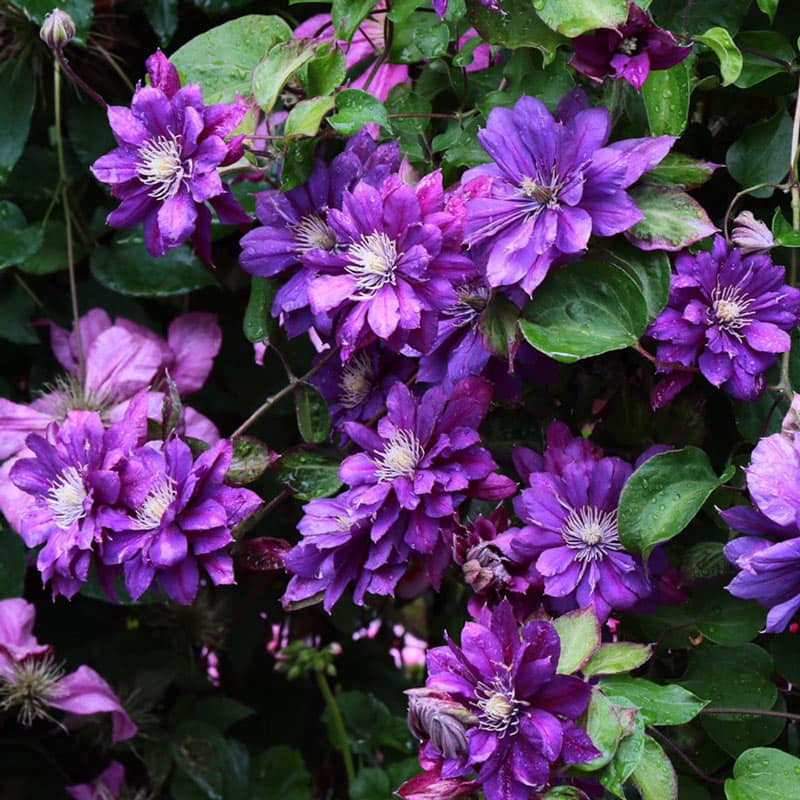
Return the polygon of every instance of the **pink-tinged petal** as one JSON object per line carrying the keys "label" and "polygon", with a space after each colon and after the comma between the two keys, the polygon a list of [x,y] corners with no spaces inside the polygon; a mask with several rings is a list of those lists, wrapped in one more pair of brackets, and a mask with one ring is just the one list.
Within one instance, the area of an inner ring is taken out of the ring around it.
{"label": "pink-tinged petal", "polygon": [[[74,332],[74,325],[72,331],[68,331],[52,323],[50,323],[50,330],[51,347],[59,363],[70,372],[76,373],[78,365],[77,358],[77,344]],[[112,326],[111,319],[105,310],[97,308],[89,311],[80,318],[81,341],[84,349],[87,353],[99,335]],[[129,321],[120,319],[120,324]]]}
{"label": "pink-tinged petal", "polygon": [[194,230],[197,218],[197,208],[188,192],[180,189],[175,195],[166,199],[158,210],[157,217],[159,230],[162,238],[168,247],[174,247],[187,240]]}
{"label": "pink-tinged petal", "polygon": [[96,179],[106,184],[118,184],[138,178],[136,154],[127,148],[117,148],[96,160],[91,166],[91,170]]}
{"label": "pink-tinged petal", "polygon": [[628,139],[613,143],[607,149],[613,151],[617,158],[616,163],[624,166],[625,170],[622,188],[630,186],[644,174],[650,171],[662,161],[670,151],[676,141],[676,137],[668,136],[661,136],[633,139]]}
{"label": "pink-tinged petal", "polygon": [[584,250],[588,244],[589,237],[592,231],[592,218],[584,209],[564,207],[559,215],[558,230],[554,245],[563,253],[575,253]]}
{"label": "pink-tinged petal", "polygon": [[110,765],[91,782],[65,787],[66,794],[73,800],[119,800],[125,781],[125,768],[120,762],[112,761]]}
{"label": "pink-tinged petal", "polygon": [[771,323],[753,320],[743,332],[747,343],[757,351],[771,353],[785,353],[791,348],[791,339],[788,333]]}
{"label": "pink-tinged petal", "polygon": [[224,551],[199,556],[199,560],[204,569],[215,585],[232,585],[236,583],[234,573],[232,556],[228,553]]}
{"label": "pink-tinged petal", "polygon": [[155,567],[149,562],[146,563],[141,556],[137,556],[124,563],[125,585],[132,599],[138,600],[151,585],[155,577],[156,571]]}
{"label": "pink-tinged petal", "polygon": [[356,284],[354,279],[348,275],[335,276],[321,275],[314,279],[308,288],[308,296],[312,312],[318,314],[334,309],[350,297],[356,291]]}
{"label": "pink-tinged petal", "polygon": [[51,706],[72,714],[87,715],[99,713],[112,713],[112,742],[116,743],[133,737],[137,732],[137,727],[122,707],[116,695],[106,681],[88,666],[81,666],[76,671],[65,676],[58,684],[58,694],[51,701]]}
{"label": "pink-tinged petal", "polygon": [[184,605],[190,605],[196,597],[199,583],[199,572],[197,564],[194,558],[187,558],[178,565],[170,569],[158,572],[158,580],[167,595],[172,599]]}
{"label": "pink-tinged petal", "polygon": [[106,217],[106,224],[113,228],[124,228],[136,226],[157,209],[157,202],[147,193],[147,186],[124,198],[119,206]]}
{"label": "pink-tinged petal", "polygon": [[202,388],[205,383],[212,368],[214,359],[220,350],[222,334],[215,314],[199,312],[180,315],[169,326],[167,339],[174,358],[170,368],[170,374],[183,397]]}
{"label": "pink-tinged petal", "polygon": [[159,48],[155,53],[150,56],[146,61],[146,66],[150,81],[152,86],[161,90],[168,98],[172,98],[176,94],[180,88],[180,79],[177,70],[169,61]]}
{"label": "pink-tinged petal", "polygon": [[180,512],[179,522],[181,529],[185,531],[200,531],[225,527],[227,523],[227,514],[225,508],[219,503],[213,500],[207,499]]}
{"label": "pink-tinged petal", "polygon": [[134,95],[131,105],[131,109],[133,113],[149,131],[149,138],[154,138],[160,136],[169,139],[173,133],[177,133],[175,116],[169,100],[161,90],[146,86],[138,89]]}
{"label": "pink-tinged petal", "polygon": [[188,544],[186,536],[175,526],[169,526],[155,534],[153,542],[149,550],[150,561],[158,568],[166,568],[173,567],[181,562],[188,556]]}
{"label": "pink-tinged petal", "polygon": [[0,461],[20,452],[25,446],[25,440],[30,433],[44,433],[48,426],[53,420],[52,416],[37,410],[27,405],[17,404],[0,397]]}
{"label": "pink-tinged petal", "polygon": [[480,789],[480,784],[461,777],[441,777],[441,765],[431,770],[406,781],[395,793],[404,800],[453,800],[457,798],[472,795]]}
{"label": "pink-tinged petal", "polygon": [[338,473],[341,480],[349,486],[356,486],[364,484],[370,484],[376,482],[376,466],[370,457],[363,453],[358,453],[345,459],[342,463]]}
{"label": "pink-tinged petal", "polygon": [[399,305],[397,297],[392,287],[387,285],[381,288],[368,304],[368,319],[370,327],[377,336],[382,339],[387,339],[394,333],[399,323]]}
{"label": "pink-tinged petal", "polygon": [[461,645],[465,656],[475,668],[476,672],[482,675],[491,675],[495,673],[498,665],[505,663],[502,643],[494,633],[482,625],[472,622],[466,622],[461,635]]}
{"label": "pink-tinged petal", "polygon": [[119,106],[109,106],[107,113],[109,123],[117,143],[122,147],[128,146],[132,149],[138,148],[144,144],[151,138],[152,134],[132,112],[130,108]]}
{"label": "pink-tinged petal", "polygon": [[549,712],[534,708],[524,710],[521,716],[521,731],[527,740],[535,744],[537,751],[543,754],[548,761],[555,761],[558,757],[562,748],[563,736],[561,722]]}
{"label": "pink-tinged petal", "polygon": [[35,621],[36,610],[32,603],[20,598],[12,598],[0,601],[0,676],[3,672],[4,667],[9,667],[9,661],[19,662],[29,656],[47,653],[51,648],[47,645],[40,645],[33,633],[33,628]]}

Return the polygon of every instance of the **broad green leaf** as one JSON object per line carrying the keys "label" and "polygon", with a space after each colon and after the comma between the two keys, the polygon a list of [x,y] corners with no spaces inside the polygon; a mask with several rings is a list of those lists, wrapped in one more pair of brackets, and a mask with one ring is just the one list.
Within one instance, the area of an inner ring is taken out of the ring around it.
{"label": "broad green leaf", "polygon": [[282,457],[279,464],[279,477],[295,494],[301,500],[309,500],[321,497],[328,497],[337,493],[343,484],[338,476],[338,472],[340,461],[333,457],[329,458],[316,452],[298,450],[287,454]]}
{"label": "broad green leaf", "polygon": [[256,66],[252,74],[252,92],[256,103],[265,113],[269,113],[273,108],[283,87],[289,80],[296,73],[314,57],[315,52],[313,44],[300,40],[291,40],[276,43],[269,50],[265,59]]}
{"label": "broad green leaf", "polygon": [[551,63],[559,46],[568,44],[567,39],[549,28],[537,15],[530,0],[503,0],[503,8],[506,13],[502,15],[481,5],[478,0],[467,0],[468,20],[482,37],[491,44],[501,45],[508,48],[533,47],[541,52],[545,64]]}
{"label": "broad green leaf", "polygon": [[700,204],[689,195],[677,188],[642,184],[633,188],[629,193],[639,209],[644,215],[644,219],[625,232],[625,236],[638,247],[644,250],[664,250],[672,252],[681,250],[713,234],[717,230]]}
{"label": "broad green leaf", "polygon": [[675,186],[685,189],[693,189],[707,182],[720,165],[705,161],[698,160],[684,154],[671,152],[657,166],[643,177],[643,181],[652,184],[660,185]]}
{"label": "broad green leaf", "polygon": [[16,68],[13,62],[5,62],[4,68],[0,68],[0,108],[4,109],[0,117],[0,184],[4,183],[22,153],[28,138],[35,96],[34,75],[32,69]]}
{"label": "broad green leaf", "polygon": [[760,747],[748,749],[738,757],[733,768],[733,777],[725,782],[725,791],[727,800],[800,800],[800,759],[777,749]]}
{"label": "broad green leaf", "polygon": [[10,598],[23,596],[27,550],[21,538],[9,528],[4,526],[0,522],[0,600]]}
{"label": "broad green leaf", "polygon": [[779,0],[757,0],[757,4],[760,10],[768,16],[771,24],[773,21],[779,4]]}
{"label": "broad green leaf", "polygon": [[610,763],[599,773],[598,777],[602,785],[610,792],[622,800],[626,800],[624,789],[624,784],[630,777],[641,759],[645,745],[644,722],[638,714],[633,733],[623,738],[620,742],[616,752]]}
{"label": "broad green leaf", "polygon": [[795,248],[800,247],[800,231],[795,231],[791,225],[784,216],[780,208],[776,208],[773,216],[772,225],[772,232],[777,245],[784,247]]}
{"label": "broad green leaf", "polygon": [[158,259],[150,256],[140,235],[135,234],[118,238],[109,245],[98,247],[92,255],[90,265],[93,276],[102,284],[113,291],[128,295],[146,297],[162,297],[183,294],[215,284],[215,280],[208,269],[186,244],[171,250]]}
{"label": "broad green leaf", "polygon": [[594,686],[586,716],[585,729],[596,748],[602,755],[584,764],[575,765],[577,769],[584,771],[594,771],[604,766],[610,762],[625,731],[623,723],[620,718],[618,709],[606,695]]}
{"label": "broad green leaf", "polygon": [[618,525],[620,540],[627,550],[640,554],[646,560],[656,545],[671,539],[682,531],[695,516],[711,493],[729,477],[728,472],[719,478],[712,468],[707,455],[698,448],[688,447],[684,449],[660,453],[647,460],[630,477],[621,493],[618,514]]}
{"label": "broad green leaf", "polygon": [[[791,44],[779,33],[772,31],[747,31],[739,34],[736,38],[737,45],[741,48],[743,57],[743,65],[741,74],[735,83],[736,87],[744,89],[751,87],[775,75],[787,72],[795,54]],[[749,51],[757,51],[785,61],[787,66],[763,58]]]}
{"label": "broad green leaf", "polygon": [[386,109],[378,99],[367,92],[354,89],[344,89],[336,97],[336,113],[327,119],[331,127],[339,133],[350,136],[356,134],[367,124],[377,123],[390,132],[391,127]]}
{"label": "broad green leaf", "polygon": [[[67,269],[66,227],[64,221],[51,217],[44,226],[42,245],[30,256],[18,264],[19,269],[29,274],[36,275],[45,275]],[[86,247],[82,239],[73,235],[73,252],[76,263],[86,255]]]}
{"label": "broad green leaf", "polygon": [[368,15],[375,5],[374,0],[332,0],[332,18],[338,37],[348,42],[358,28],[361,23]]}
{"label": "broad green leaf", "polygon": [[687,5],[686,0],[653,0],[649,10],[660,26],[669,30],[694,36],[716,26],[723,28],[733,35],[737,33],[747,11],[752,4],[752,0],[704,0]]}
{"label": "broad green leaf", "polygon": [[766,609],[753,600],[744,600],[734,597],[720,587],[702,586],[693,590],[691,601],[692,607],[696,609],[696,616],[695,620],[698,630],[710,640],[721,645],[731,647],[741,645],[753,640],[764,628],[766,620]]}
{"label": "broad green leaf", "polygon": [[[337,695],[336,702],[341,712],[352,750],[357,755],[371,753],[383,747],[407,754],[410,737],[405,719],[393,715],[382,701],[370,693],[359,691],[346,691]],[[331,734],[332,729],[330,715],[327,709],[322,719]],[[331,743],[338,747],[338,738],[331,735]]]}
{"label": "broad green leaf", "polygon": [[689,106],[694,78],[694,59],[690,57],[668,70],[651,71],[641,91],[645,106],[649,128],[652,135],[656,136],[665,134],[679,136],[685,128],[688,120]]}
{"label": "broad green leaf", "polygon": [[331,96],[325,96],[301,101],[296,104],[290,113],[286,121],[284,132],[287,137],[306,136],[316,136],[323,118],[335,105],[335,99]]}
{"label": "broad green leaf", "polygon": [[587,662],[600,646],[601,640],[600,624],[592,608],[573,611],[556,618],[553,623],[559,636],[561,648],[557,672],[561,674],[570,674],[578,670]]}
{"label": "broad green leaf", "polygon": [[335,90],[344,82],[346,75],[345,55],[337,46],[326,52],[318,55],[308,63],[305,69],[301,71],[300,76],[308,97],[327,96]]}
{"label": "broad green leaf", "polygon": [[309,178],[313,170],[314,158],[316,143],[315,139],[295,139],[288,142],[281,169],[281,191],[286,192],[306,182]]}
{"label": "broad green leaf", "polygon": [[27,226],[26,220],[19,208],[12,203],[0,200],[0,270],[22,263],[31,257],[41,248],[43,241],[43,233],[41,227],[37,225]]}
{"label": "broad green leaf", "polygon": [[269,466],[277,460],[278,456],[263,442],[253,436],[238,436],[233,439],[233,455],[231,464],[225,478],[226,483],[237,486],[244,486],[252,483],[260,477]]}
{"label": "broad green leaf", "polygon": [[19,344],[39,344],[39,338],[29,323],[35,308],[34,300],[22,287],[8,278],[0,283],[0,338]]}
{"label": "broad green leaf", "polygon": [[[750,747],[770,745],[782,735],[788,721],[780,717],[768,717],[757,715],[735,715],[713,716],[709,715],[702,718],[702,727],[711,739],[729,755],[735,758]],[[770,710],[779,714],[786,711],[786,700],[780,695]]]}
{"label": "broad green leaf", "polygon": [[143,9],[152,28],[157,35],[162,46],[167,44],[176,31],[178,23],[178,0],[143,0]]}
{"label": "broad green leaf", "polygon": [[[731,175],[741,186],[748,188],[763,183],[780,183],[788,173],[789,150],[791,142],[792,121],[787,112],[782,109],[768,120],[749,127],[744,133],[728,150],[726,156],[726,164]],[[754,197],[770,197],[773,191],[770,186],[751,192]]]}
{"label": "broad green leaf", "polygon": [[701,541],[691,545],[681,558],[680,573],[688,585],[692,585],[720,577],[729,572],[730,565],[724,555],[722,542],[708,541]]}
{"label": "broad green leaf", "polygon": [[271,313],[272,302],[277,290],[276,281],[252,276],[250,294],[243,321],[243,330],[246,338],[252,343],[262,342],[268,340],[274,328],[274,319]]}
{"label": "broad green leaf", "polygon": [[260,64],[271,47],[275,44],[292,38],[292,30],[284,20],[277,16],[248,15],[227,22],[195,37],[173,54],[170,59],[179,71],[185,82],[198,82],[202,88],[206,104],[233,102],[237,94],[244,96],[251,95],[251,78],[253,70]]}
{"label": "broad green leaf", "polygon": [[448,26],[442,23],[432,25],[415,27],[414,32],[414,45],[426,59],[438,58],[446,54],[450,37],[450,32]]}
{"label": "broad green leaf", "polygon": [[349,788],[349,795],[351,800],[384,800],[392,796],[392,787],[385,771],[376,767],[363,767],[358,773]]}
{"label": "broad green leaf", "polygon": [[579,262],[551,272],[534,293],[533,298],[525,307],[520,325],[523,335],[534,348],[562,362],[570,363],[581,359],[634,345],[645,330],[648,318],[646,301],[635,282],[620,270],[607,264],[588,262]]}
{"label": "broad green leaf", "polygon": [[636,707],[640,709],[639,713],[646,725],[663,726],[672,726],[685,724],[695,718],[700,711],[706,706],[708,701],[704,700],[677,684],[659,685],[641,678],[631,678],[627,676],[614,676],[601,679],[600,685],[603,692],[613,698],[623,698]]}
{"label": "broad green leaf", "polygon": [[727,86],[735,82],[742,72],[743,60],[742,54],[726,29],[719,27],[711,27],[704,34],[694,37],[711,49],[719,60],[723,86]]}
{"label": "broad green leaf", "polygon": [[771,635],[769,644],[775,667],[776,672],[787,680],[796,685],[800,683],[800,637],[788,631],[779,635]]}
{"label": "broad green leaf", "polygon": [[615,28],[627,19],[627,4],[625,0],[534,0],[533,4],[538,14],[548,27],[570,38],[574,38],[586,32],[599,28]]}
{"label": "broad green leaf", "polygon": [[632,671],[648,661],[652,653],[651,645],[626,642],[604,643],[599,648],[582,668],[583,673],[587,678],[599,675],[610,675]]}
{"label": "broad green leaf", "polygon": [[301,383],[297,385],[294,391],[294,396],[298,429],[304,441],[309,443],[320,444],[326,441],[329,437],[331,424],[327,404],[318,390],[310,384]]}
{"label": "broad green leaf", "polygon": [[649,736],[645,736],[643,752],[637,765],[631,776],[631,780],[639,791],[642,800],[678,800],[678,784],[676,774],[671,762],[659,744]]}
{"label": "broad green leaf", "polygon": [[659,315],[668,302],[671,278],[671,265],[665,253],[657,251],[646,252],[634,247],[627,243],[620,241],[614,243],[613,249],[605,252],[609,262],[624,271],[638,286],[646,302],[648,319],[652,321]]}

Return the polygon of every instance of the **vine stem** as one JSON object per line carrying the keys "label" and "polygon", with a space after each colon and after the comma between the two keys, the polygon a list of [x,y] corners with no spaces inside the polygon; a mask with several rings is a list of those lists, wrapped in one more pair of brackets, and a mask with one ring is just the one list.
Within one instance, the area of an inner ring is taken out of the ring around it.
{"label": "vine stem", "polygon": [[349,785],[352,785],[355,779],[355,773],[352,755],[342,716],[327,680],[321,671],[315,671],[315,679],[329,712],[338,743],[343,759]]}
{"label": "vine stem", "polygon": [[66,237],[67,259],[71,304],[77,353],[78,371],[81,380],[85,379],[85,361],[80,324],[74,254],[72,227],[64,152],[62,129],[61,96],[61,62],[57,58],[54,62],[54,99],[55,131],[61,198],[64,214]]}
{"label": "vine stem", "polygon": [[700,713],[707,715],[738,715],[757,716],[783,719],[796,722],[800,722],[800,714],[768,710],[741,708],[714,708],[703,708]]}
{"label": "vine stem", "polygon": [[291,378],[288,384],[275,394],[266,399],[264,403],[260,406],[232,433],[230,439],[242,434],[261,416],[281,400],[292,392],[298,384],[307,383],[312,376],[323,367],[331,357],[338,352],[338,348],[334,348],[329,351],[313,366],[302,376],[298,378]]}
{"label": "vine stem", "polygon": [[724,784],[724,780],[709,775],[696,765],[692,759],[675,743],[655,728],[648,726],[647,730],[649,735],[664,745],[668,747],[679,756],[690,769],[702,780],[709,783],[720,785]]}

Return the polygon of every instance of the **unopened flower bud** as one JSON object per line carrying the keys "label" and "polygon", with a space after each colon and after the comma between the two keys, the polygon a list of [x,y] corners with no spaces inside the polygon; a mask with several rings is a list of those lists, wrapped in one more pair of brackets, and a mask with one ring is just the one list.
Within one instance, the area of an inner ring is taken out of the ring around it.
{"label": "unopened flower bud", "polygon": [[71,15],[56,7],[53,11],[47,14],[40,30],[40,38],[52,49],[56,51],[60,51],[73,39],[76,33],[76,27]]}
{"label": "unopened flower bud", "polygon": [[731,241],[744,255],[761,252],[767,252],[776,245],[772,232],[764,223],[754,217],[750,211],[743,211],[733,221],[734,225],[731,237]]}
{"label": "unopened flower bud", "polygon": [[467,730],[478,723],[478,719],[462,705],[443,693],[430,689],[418,688],[405,691],[409,698],[408,721],[409,728],[414,736],[421,740],[429,739],[432,745],[447,759],[456,758],[468,750]]}
{"label": "unopened flower bud", "polygon": [[510,582],[510,576],[504,565],[505,559],[490,542],[482,542],[474,547],[467,553],[466,560],[462,568],[465,581],[476,593],[482,593],[490,588],[499,588]]}
{"label": "unopened flower bud", "polygon": [[283,569],[286,556],[291,549],[290,543],[283,539],[272,537],[259,537],[238,542],[236,553],[237,563],[244,568],[253,571],[270,571]]}

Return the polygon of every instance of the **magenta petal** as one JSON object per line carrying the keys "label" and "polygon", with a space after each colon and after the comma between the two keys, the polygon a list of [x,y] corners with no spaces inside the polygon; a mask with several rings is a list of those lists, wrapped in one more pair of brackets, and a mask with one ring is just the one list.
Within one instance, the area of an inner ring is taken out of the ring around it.
{"label": "magenta petal", "polygon": [[205,383],[212,368],[214,359],[218,353],[221,345],[221,331],[215,314],[198,312],[178,316],[170,325],[168,331],[168,343],[174,355],[174,360],[170,370],[170,374],[183,397],[202,388]]}

